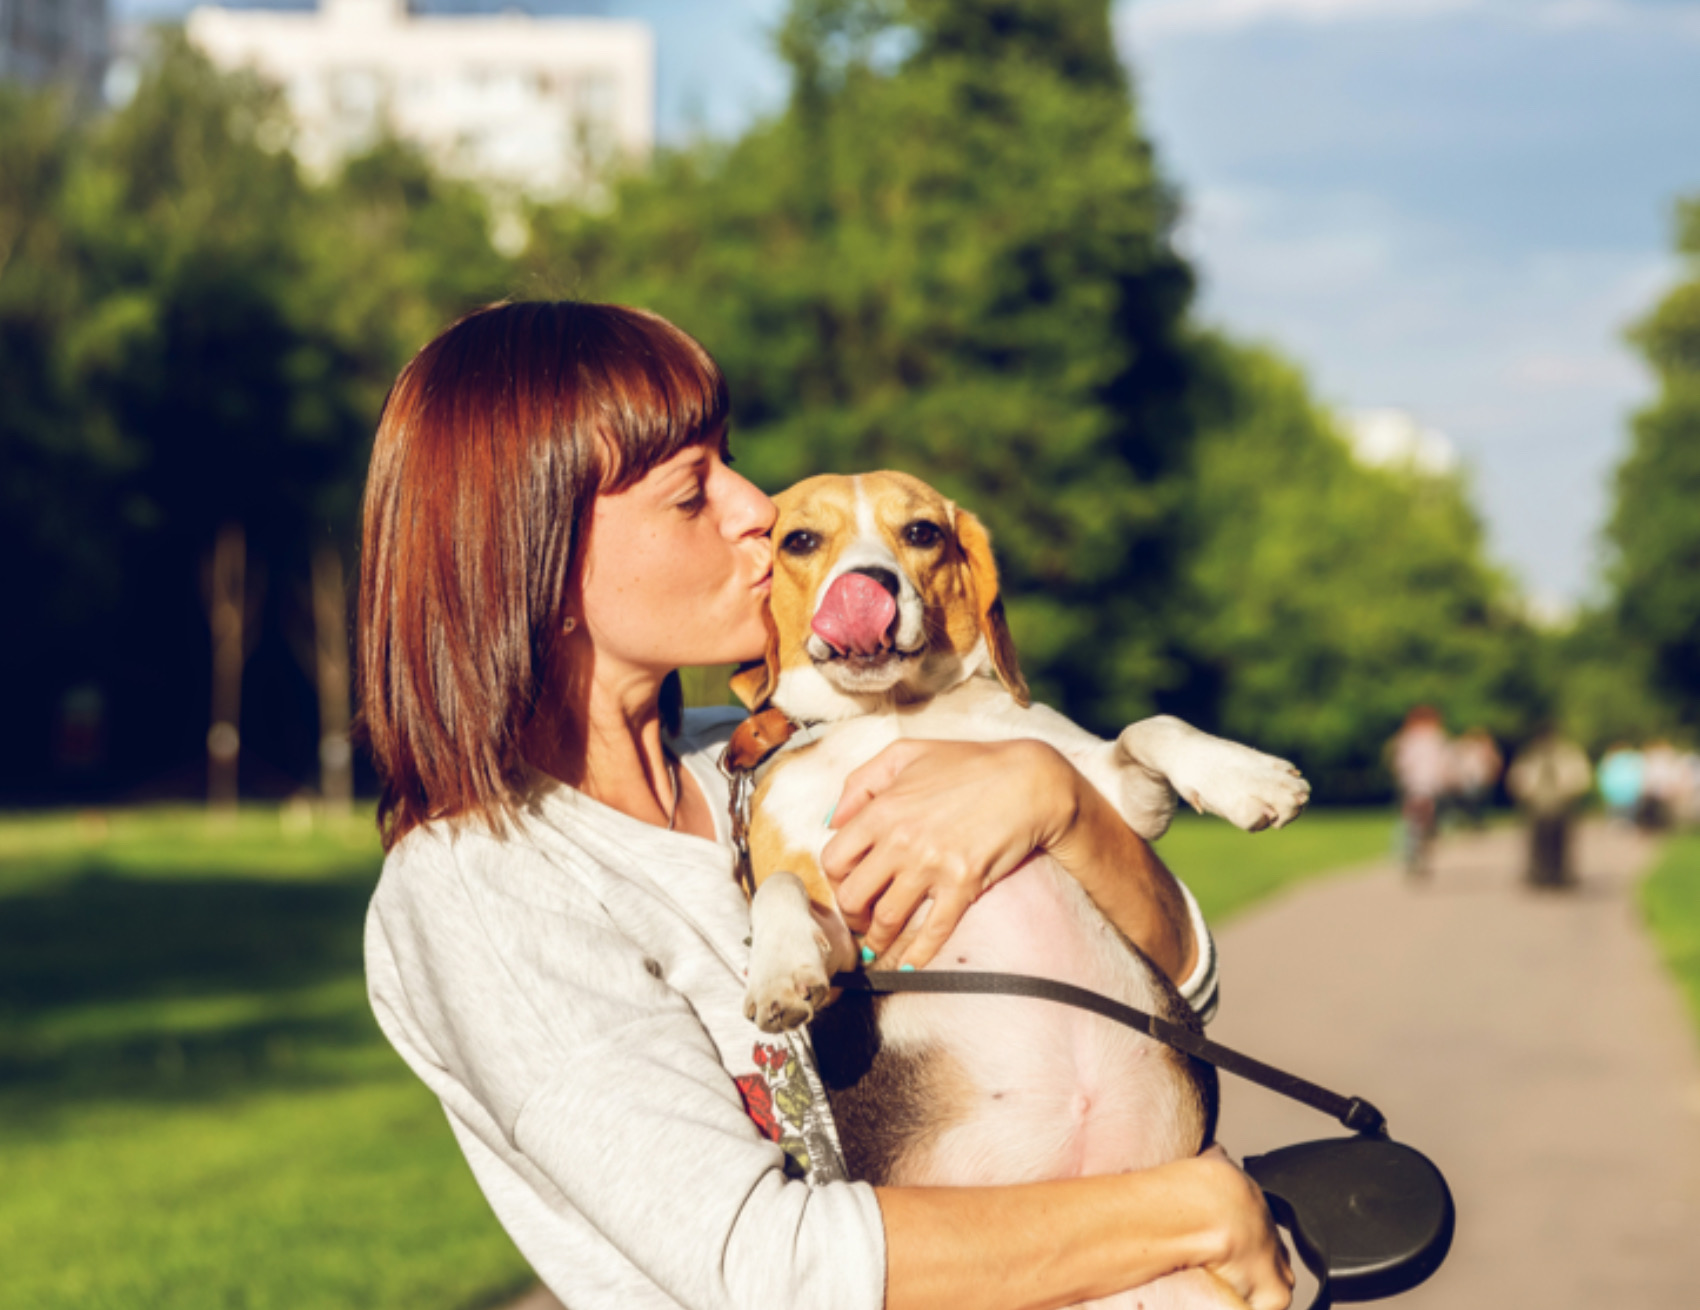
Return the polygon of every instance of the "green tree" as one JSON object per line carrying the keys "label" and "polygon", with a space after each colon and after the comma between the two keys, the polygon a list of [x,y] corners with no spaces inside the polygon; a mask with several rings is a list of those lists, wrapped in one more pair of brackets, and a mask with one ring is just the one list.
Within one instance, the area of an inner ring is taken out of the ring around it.
{"label": "green tree", "polygon": [[1000,554],[1010,619],[1036,692],[1087,721],[1109,727],[1149,709],[1153,692],[1179,675],[1163,643],[1173,533],[1189,437],[1185,401],[1190,359],[1182,328],[1193,276],[1169,244],[1176,206],[1141,131],[1127,79],[1113,51],[1105,0],[799,1],[779,35],[794,76],[789,108],[733,144],[664,155],[650,173],[620,183],[604,213],[559,208],[536,214],[531,264],[564,291],[651,306],[700,336],[722,362],[733,386],[739,459],[770,489],[812,472],[902,467],[929,479],[989,521]]}
{"label": "green tree", "polygon": [[1658,379],[1658,397],[1633,420],[1631,450],[1617,472],[1615,505],[1606,535],[1615,555],[1609,576],[1615,590],[1617,618],[1624,638],[1650,656],[1653,678],[1676,716],[1690,731],[1700,729],[1700,201],[1698,197],[1680,205],[1677,246],[1686,263],[1685,276],[1630,333]]}
{"label": "green tree", "polygon": [[1485,560],[1481,528],[1458,478],[1361,466],[1329,415],[1316,404],[1297,370],[1267,351],[1209,339],[1200,344],[1209,366],[1191,497],[1186,619],[1178,634],[1196,674],[1178,707],[1230,734],[1301,762],[1327,797],[1338,799],[1384,790],[1379,749],[1414,704],[1437,706],[1454,731],[1479,725],[1504,738],[1519,736],[1543,709],[1547,691],[1539,638],[1519,615],[1515,590]]}
{"label": "green tree", "polygon": [[38,565],[12,597],[14,617],[33,639],[0,655],[10,685],[38,689],[8,707],[23,719],[13,739],[37,745],[6,765],[13,787],[39,787],[50,775],[41,766],[58,689],[87,682],[105,687],[111,707],[114,781],[130,782],[195,764],[207,726],[207,629],[202,597],[204,561],[223,524],[243,525],[255,609],[244,737],[278,768],[267,785],[286,787],[311,779],[318,744],[312,686],[290,649],[312,625],[307,579],[314,546],[335,540],[348,562],[366,453],[384,391],[407,356],[455,314],[510,290],[513,268],[490,247],[488,210],[475,190],[434,176],[412,152],[387,141],[325,181],[303,176],[288,148],[292,129],[279,92],[248,75],[220,75],[177,34],[160,33],[135,98],[105,119],[79,120],[40,95],[0,98],[0,378],[10,397],[0,417],[0,480],[9,499],[0,544],[26,543]]}

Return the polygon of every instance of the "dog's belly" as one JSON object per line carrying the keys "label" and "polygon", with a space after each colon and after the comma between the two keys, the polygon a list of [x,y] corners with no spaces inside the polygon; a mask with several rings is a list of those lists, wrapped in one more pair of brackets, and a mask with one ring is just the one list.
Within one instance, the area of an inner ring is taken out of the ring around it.
{"label": "dog's belly", "polygon": [[[816,1020],[816,1037],[853,1172],[874,1182],[916,1185],[985,1185],[1129,1171],[1197,1153],[1214,1125],[1214,1071],[1103,1017],[1047,1001],[1001,996],[898,995],[875,1002],[877,1032],[871,1031],[868,1001],[851,993]],[[1010,971],[1068,982],[1186,1024],[1195,1022],[1172,988],[1096,911],[1076,882],[1049,860],[1039,857],[990,890],[970,909],[930,970]]]}

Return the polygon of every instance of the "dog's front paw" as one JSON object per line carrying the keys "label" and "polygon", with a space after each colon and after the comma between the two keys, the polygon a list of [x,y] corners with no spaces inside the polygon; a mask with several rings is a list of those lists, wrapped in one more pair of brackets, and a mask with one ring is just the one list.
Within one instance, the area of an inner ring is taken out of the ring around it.
{"label": "dog's front paw", "polygon": [[825,1003],[830,985],[824,970],[804,968],[784,977],[763,980],[760,984],[753,983],[747,991],[744,1008],[746,1016],[764,1032],[776,1034],[794,1029],[808,1023]]}
{"label": "dog's front paw", "polygon": [[1217,739],[1172,780],[1177,793],[1198,811],[1217,814],[1246,831],[1280,828],[1297,818],[1308,802],[1311,790],[1308,781],[1288,762],[1244,746]]}
{"label": "dog's front paw", "polygon": [[753,959],[744,1008],[746,1017],[767,1033],[781,1033],[807,1024],[826,1003],[830,989],[830,981],[825,965],[827,951],[824,939],[814,935],[807,944],[812,953],[776,951],[765,953],[766,958]]}

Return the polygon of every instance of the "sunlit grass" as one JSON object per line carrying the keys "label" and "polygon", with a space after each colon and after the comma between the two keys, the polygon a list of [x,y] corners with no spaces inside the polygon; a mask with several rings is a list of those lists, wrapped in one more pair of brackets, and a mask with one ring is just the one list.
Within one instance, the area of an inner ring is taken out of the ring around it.
{"label": "sunlit grass", "polygon": [[497,1302],[529,1280],[528,1269],[490,1214],[451,1138],[439,1106],[385,1045],[367,1009],[360,953],[363,908],[382,859],[369,812],[334,821],[300,810],[248,808],[232,819],[210,819],[198,809],[162,809],[10,816],[0,821],[0,1178],[0,1258],[6,1306],[194,1310],[458,1309]]}
{"label": "sunlit grass", "polygon": [[1679,835],[1668,842],[1653,873],[1642,883],[1641,896],[1643,910],[1664,958],[1686,996],[1691,1017],[1700,1027],[1700,832]]}
{"label": "sunlit grass", "polygon": [[1208,920],[1215,924],[1286,886],[1390,857],[1396,822],[1391,812],[1372,810],[1311,810],[1289,827],[1276,831],[1248,834],[1221,820],[1182,813],[1156,848],[1167,865],[1193,892]]}
{"label": "sunlit grass", "polygon": [[[335,822],[303,811],[253,807],[226,821],[189,807],[0,816],[0,1189],[0,1304],[55,1310],[342,1310],[462,1310],[501,1302],[529,1281],[528,1269],[487,1210],[436,1104],[382,1041],[365,1003],[360,944],[364,907],[382,858],[369,811]],[[1384,854],[1392,828],[1387,814],[1314,813],[1284,832],[1246,836],[1219,822],[1183,818],[1159,849],[1216,919],[1289,882]]]}

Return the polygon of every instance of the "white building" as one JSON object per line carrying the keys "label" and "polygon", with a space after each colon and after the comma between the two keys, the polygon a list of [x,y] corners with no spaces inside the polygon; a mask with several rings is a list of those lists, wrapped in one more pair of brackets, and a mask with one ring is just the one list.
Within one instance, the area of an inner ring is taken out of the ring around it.
{"label": "white building", "polygon": [[108,18],[106,0],[0,0],[0,79],[21,81],[37,85],[56,82],[71,85],[88,101],[98,97],[108,58]]}
{"label": "white building", "polygon": [[283,87],[298,123],[297,154],[308,167],[322,172],[339,159],[370,144],[385,127],[420,146],[447,172],[512,185],[532,195],[557,196],[577,190],[599,167],[616,158],[643,158],[654,145],[655,55],[652,31],[641,22],[581,17],[535,17],[515,12],[485,15],[411,15],[403,0],[322,0],[316,12],[198,7],[187,18],[187,35],[214,63],[226,68],[250,67]]}

